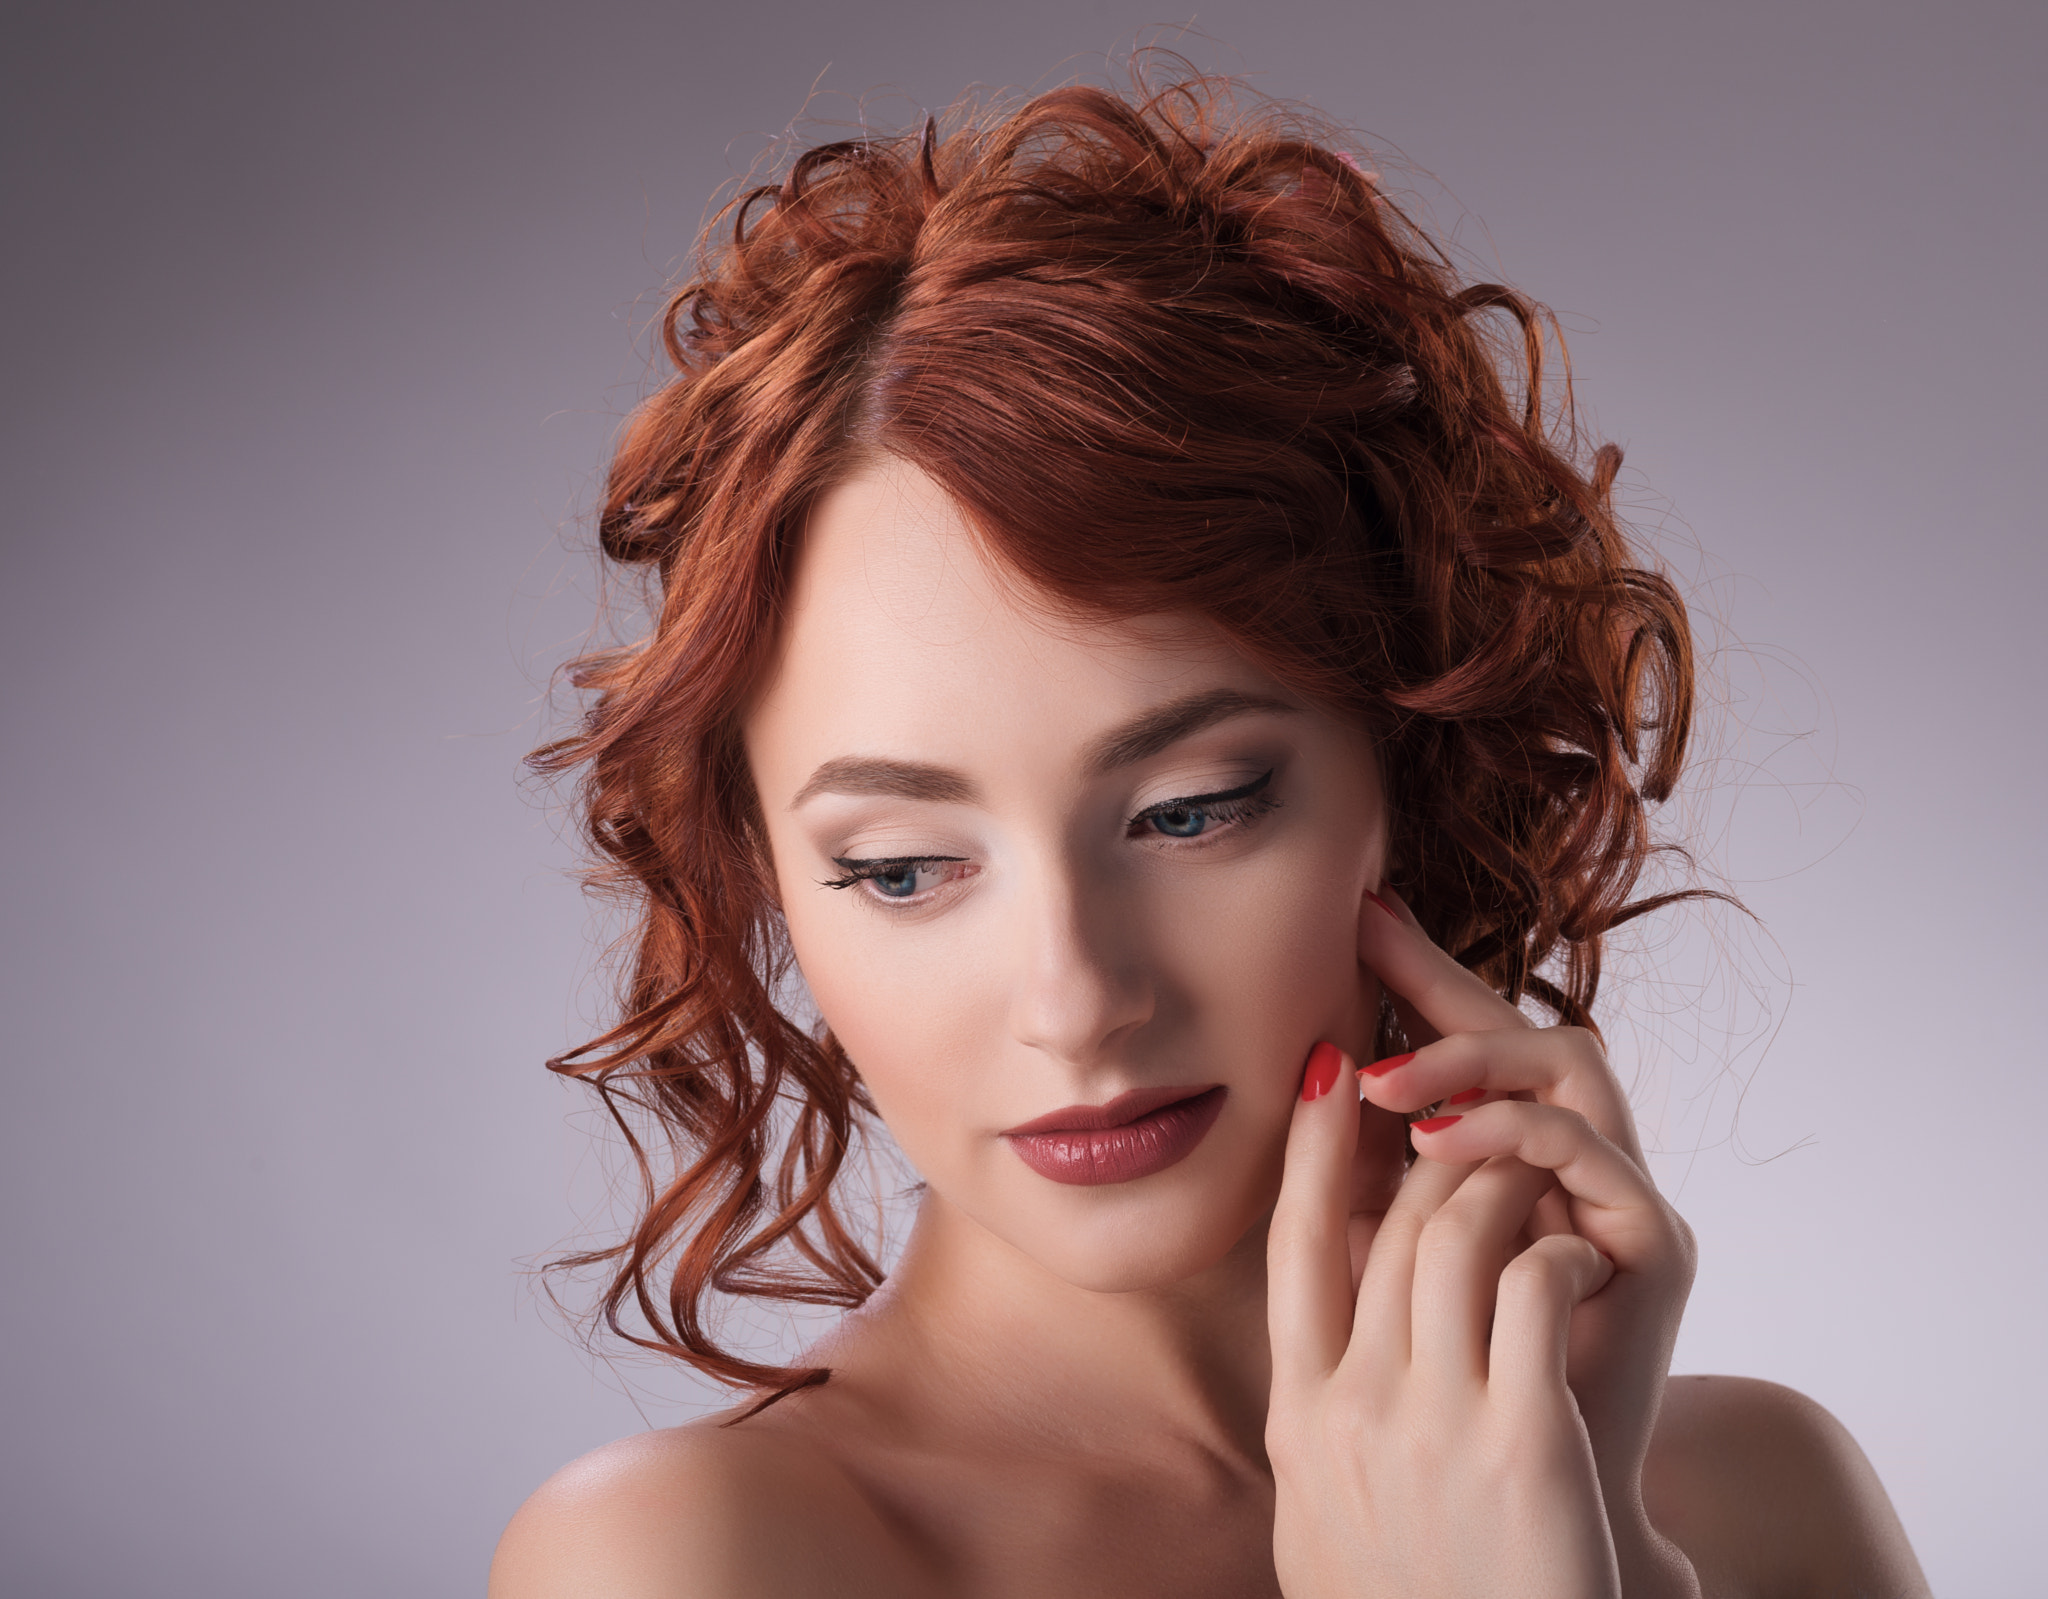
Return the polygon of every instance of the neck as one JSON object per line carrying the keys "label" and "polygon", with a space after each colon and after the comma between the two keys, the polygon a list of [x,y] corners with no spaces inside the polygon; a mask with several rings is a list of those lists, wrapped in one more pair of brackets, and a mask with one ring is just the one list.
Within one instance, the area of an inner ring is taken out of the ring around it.
{"label": "neck", "polygon": [[1065,1282],[928,1190],[902,1258],[882,1291],[818,1355],[890,1384],[923,1408],[1028,1426],[1065,1447],[1110,1437],[1161,1437],[1163,1430],[1264,1469],[1263,1435],[1271,1373],[1265,1317],[1265,1227],[1254,1226],[1219,1262],[1194,1276],[1157,1288],[1102,1293]]}

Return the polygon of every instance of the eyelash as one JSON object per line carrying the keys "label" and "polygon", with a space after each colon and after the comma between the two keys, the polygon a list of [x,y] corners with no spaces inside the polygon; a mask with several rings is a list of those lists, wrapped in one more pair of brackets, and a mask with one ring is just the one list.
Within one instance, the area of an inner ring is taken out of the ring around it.
{"label": "eyelash", "polygon": [[964,862],[965,857],[935,856],[882,858],[834,858],[834,863],[846,869],[845,875],[838,878],[823,880],[821,886],[833,889],[847,889],[859,883],[894,874],[905,869]]}
{"label": "eyelash", "polygon": [[[1177,812],[1199,814],[1221,824],[1246,825],[1278,808],[1281,801],[1265,793],[1275,774],[1270,768],[1257,779],[1236,789],[1174,798],[1147,807],[1126,821],[1127,836],[1136,836],[1147,821]],[[821,886],[842,891],[863,882],[929,866],[965,863],[965,857],[941,856],[834,858],[834,864],[844,868],[844,876],[823,881]],[[913,896],[889,897],[892,903],[909,904]],[[1191,842],[1202,835],[1189,835]]]}
{"label": "eyelash", "polygon": [[[1255,820],[1277,808],[1281,801],[1265,793],[1274,776],[1274,769],[1269,769],[1256,779],[1235,789],[1166,800],[1145,808],[1130,819],[1126,827],[1134,836],[1145,822],[1174,812],[1199,813],[1217,822],[1242,824]],[[1173,834],[1158,834],[1170,838]]]}

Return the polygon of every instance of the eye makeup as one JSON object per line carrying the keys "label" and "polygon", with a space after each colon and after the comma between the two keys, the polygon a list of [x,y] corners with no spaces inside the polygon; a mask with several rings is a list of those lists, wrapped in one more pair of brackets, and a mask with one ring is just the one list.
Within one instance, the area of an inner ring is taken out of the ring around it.
{"label": "eye makeup", "polygon": [[[845,876],[822,881],[821,886],[843,890],[864,882],[872,885],[877,898],[907,900],[922,891],[916,879],[928,870],[952,864],[967,866],[966,858],[953,856],[908,856],[869,858],[833,857],[833,863],[841,868]],[[951,875],[955,878],[968,874],[961,872]]]}
{"label": "eye makeup", "polygon": [[1248,823],[1278,807],[1280,801],[1267,792],[1276,772],[1271,767],[1258,778],[1229,790],[1173,798],[1148,806],[1129,819],[1127,830],[1130,836],[1150,836],[1177,839],[1192,839],[1207,833],[1214,827]]}
{"label": "eye makeup", "polygon": [[[1125,822],[1125,837],[1175,842],[1168,847],[1195,847],[1214,835],[1237,832],[1278,807],[1281,802],[1268,792],[1276,772],[1270,768],[1255,779],[1229,789],[1179,796],[1144,807]],[[974,874],[978,869],[966,857],[947,855],[908,855],[877,857],[831,857],[844,875],[820,881],[822,886],[839,891],[864,885],[868,897],[885,904],[905,907],[923,900],[935,889]]]}

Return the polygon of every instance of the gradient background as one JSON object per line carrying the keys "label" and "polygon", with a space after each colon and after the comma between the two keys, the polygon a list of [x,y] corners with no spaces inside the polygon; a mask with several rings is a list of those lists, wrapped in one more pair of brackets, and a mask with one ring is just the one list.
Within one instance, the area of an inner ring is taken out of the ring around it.
{"label": "gradient background", "polygon": [[[14,14],[6,72],[5,954],[5,1392],[0,1587],[10,1597],[432,1595],[477,1591],[495,1535],[525,1493],[573,1454],[706,1400],[673,1373],[602,1368],[568,1342],[519,1267],[603,1216],[592,1118],[539,1064],[602,1012],[559,818],[517,783],[552,666],[586,637],[592,585],[580,529],[612,426],[646,381],[644,322],[713,189],[748,164],[819,83],[818,115],[899,124],[975,82],[1046,86],[1173,17],[1131,0],[1053,0],[1010,6],[765,4],[69,6]],[[2048,1364],[2042,1360],[2041,729],[2041,513],[2044,8],[2031,4],[1232,4],[1204,9],[1188,51],[1398,144],[1438,225],[1566,317],[1587,403],[1630,454],[1629,501],[1701,602],[1726,718],[1691,815],[1771,937],[1724,918],[1677,923],[1635,963],[1638,1021],[1616,1032],[1704,1258],[1678,1366],[1783,1379],[1840,1413],[1875,1459],[1941,1594],[2038,1595]]]}

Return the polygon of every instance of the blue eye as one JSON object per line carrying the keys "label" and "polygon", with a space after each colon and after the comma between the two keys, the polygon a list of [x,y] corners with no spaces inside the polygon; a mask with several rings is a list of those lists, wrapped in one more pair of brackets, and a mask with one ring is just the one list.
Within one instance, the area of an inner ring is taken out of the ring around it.
{"label": "blue eye", "polygon": [[1138,813],[1129,822],[1134,837],[1144,832],[1176,839],[1194,839],[1218,828],[1251,824],[1279,803],[1266,792],[1275,774],[1271,769],[1252,781],[1227,791],[1191,795],[1163,801]]}
{"label": "blue eye", "polygon": [[868,879],[882,895],[894,898],[907,898],[915,894],[918,888],[918,863],[902,863],[877,872]]}
{"label": "blue eye", "polygon": [[962,857],[936,856],[866,859],[833,857],[846,875],[823,882],[824,887],[843,890],[861,885],[875,897],[894,900],[910,900],[929,889],[971,874],[973,869]]}
{"label": "blue eye", "polygon": [[1152,813],[1147,819],[1160,833],[1174,837],[1196,837],[1205,830],[1210,820],[1210,813],[1202,807],[1177,806]]}

